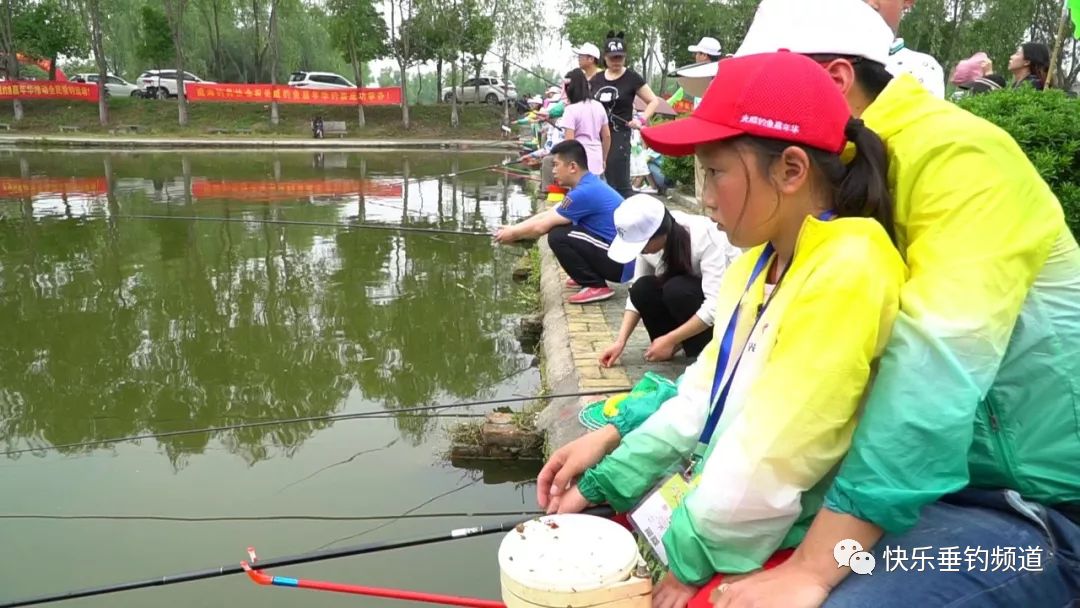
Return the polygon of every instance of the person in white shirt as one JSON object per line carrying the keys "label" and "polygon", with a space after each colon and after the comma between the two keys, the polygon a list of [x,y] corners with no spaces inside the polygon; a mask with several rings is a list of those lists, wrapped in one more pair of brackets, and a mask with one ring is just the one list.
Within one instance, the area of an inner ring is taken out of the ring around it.
{"label": "person in white shirt", "polygon": [[[915,77],[926,89],[939,98],[945,98],[945,81],[944,72],[939,62],[932,56],[906,47],[903,38],[896,37],[892,45],[886,69],[895,76],[908,73]],[[901,19],[904,13],[914,7],[916,0],[866,0],[867,4],[875,8],[892,30],[894,35],[898,34]]]}
{"label": "person in white shirt", "polygon": [[731,244],[710,218],[668,210],[661,201],[644,193],[628,197],[613,213],[617,233],[608,250],[608,257],[619,264],[636,263],[622,324],[616,342],[603,351],[599,361],[602,366],[610,367],[617,362],[639,321],[644,321],[651,343],[645,354],[646,361],[669,361],[681,346],[688,357],[696,357],[711,339],[717,296],[722,274],[742,251]]}

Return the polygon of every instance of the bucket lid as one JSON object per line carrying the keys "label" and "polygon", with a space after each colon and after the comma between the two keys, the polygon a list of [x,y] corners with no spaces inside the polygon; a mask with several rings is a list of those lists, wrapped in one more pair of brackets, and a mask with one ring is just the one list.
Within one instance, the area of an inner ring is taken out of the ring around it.
{"label": "bucket lid", "polygon": [[608,519],[582,514],[562,514],[537,518],[520,525],[504,537],[498,553],[499,564],[503,574],[525,587],[536,590],[554,592],[579,592],[602,588],[628,579],[638,563],[639,555],[634,537],[627,529]]}

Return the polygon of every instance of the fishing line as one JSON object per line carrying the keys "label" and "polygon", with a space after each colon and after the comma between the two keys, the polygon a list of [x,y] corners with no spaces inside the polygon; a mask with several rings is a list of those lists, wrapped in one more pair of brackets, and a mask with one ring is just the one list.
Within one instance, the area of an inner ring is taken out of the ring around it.
{"label": "fishing line", "polygon": [[514,397],[486,400],[480,400],[449,404],[442,404],[386,410],[374,410],[362,412],[313,416],[271,420],[149,434],[55,445],[26,448],[0,452],[0,456],[8,456],[26,453],[43,452],[137,441],[225,431],[276,425],[318,422],[329,422],[377,417],[413,412],[437,411],[446,409],[514,403],[526,401],[601,395],[628,392],[631,388],[625,387],[531,397]]}
{"label": "fishing line", "polygon": [[49,520],[72,521],[155,521],[177,523],[250,522],[275,521],[375,521],[411,519],[436,519],[499,516],[530,516],[543,515],[544,511],[494,511],[490,512],[447,512],[420,514],[414,514],[353,516],[316,515],[257,515],[235,516],[191,516],[129,515],[97,514],[58,515],[40,514],[0,514],[0,520]]}

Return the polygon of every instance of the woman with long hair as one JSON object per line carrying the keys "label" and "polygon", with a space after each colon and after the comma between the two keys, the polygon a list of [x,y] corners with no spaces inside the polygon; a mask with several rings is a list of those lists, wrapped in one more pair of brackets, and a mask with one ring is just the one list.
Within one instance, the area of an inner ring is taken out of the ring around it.
{"label": "woman with long hair", "polygon": [[578,68],[570,71],[565,75],[564,88],[567,104],[564,109],[561,124],[565,140],[578,140],[585,147],[588,158],[588,171],[596,175],[602,175],[605,170],[605,160],[610,146],[611,136],[605,109],[599,102],[592,98],[588,79],[582,70]]}
{"label": "woman with long hair", "polygon": [[1014,77],[1013,88],[1018,88],[1026,83],[1032,86],[1037,90],[1043,90],[1046,84],[1050,62],[1050,54],[1049,49],[1045,44],[1034,42],[1028,42],[1021,45],[1009,59],[1008,69]]}

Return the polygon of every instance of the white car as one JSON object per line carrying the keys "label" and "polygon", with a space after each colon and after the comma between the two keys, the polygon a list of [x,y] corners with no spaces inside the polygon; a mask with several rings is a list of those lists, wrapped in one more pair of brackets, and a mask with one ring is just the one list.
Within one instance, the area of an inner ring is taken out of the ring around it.
{"label": "white car", "polygon": [[[142,73],[138,79],[138,85],[144,97],[164,99],[177,96],[178,92],[177,70],[172,69],[166,70],[149,70]],[[190,73],[184,71],[184,81],[208,84],[216,84],[212,81],[204,80]]]}
{"label": "white car", "polygon": [[[128,97],[142,97],[142,92],[138,86],[123,79],[109,72],[106,76],[106,91],[109,96]],[[98,83],[99,74],[95,73],[80,73],[72,77],[71,81],[91,83],[94,84]]]}
{"label": "white car", "polygon": [[289,79],[288,86],[315,89],[333,89],[356,88],[354,84],[347,79],[335,73],[323,72],[298,71],[291,74]]}
{"label": "white car", "polygon": [[[502,79],[493,77],[483,77],[466,80],[462,86],[456,88],[456,97],[459,102],[482,102],[490,104],[502,103],[507,98],[513,101],[517,99],[517,91],[515,85],[511,82],[506,82],[505,87]],[[455,87],[446,87],[441,91],[442,99],[446,102],[450,102],[455,91]]]}

